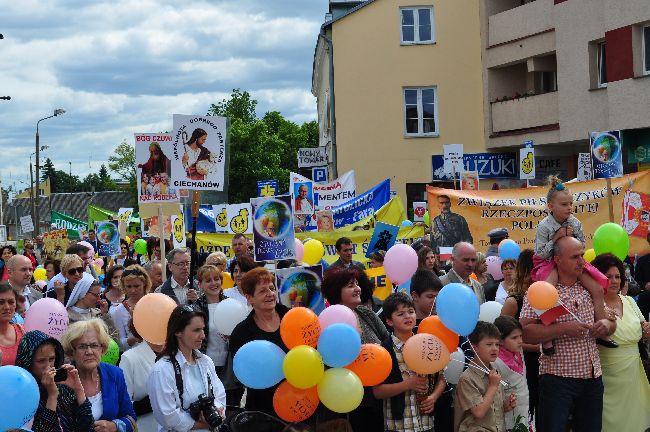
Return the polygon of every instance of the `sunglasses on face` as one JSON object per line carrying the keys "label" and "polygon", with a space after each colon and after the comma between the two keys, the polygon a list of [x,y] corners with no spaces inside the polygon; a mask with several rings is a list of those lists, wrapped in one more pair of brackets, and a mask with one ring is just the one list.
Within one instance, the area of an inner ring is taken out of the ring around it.
{"label": "sunglasses on face", "polygon": [[70,268],[67,273],[70,275],[79,274],[83,274],[84,270],[84,268],[82,267],[78,267],[76,268]]}

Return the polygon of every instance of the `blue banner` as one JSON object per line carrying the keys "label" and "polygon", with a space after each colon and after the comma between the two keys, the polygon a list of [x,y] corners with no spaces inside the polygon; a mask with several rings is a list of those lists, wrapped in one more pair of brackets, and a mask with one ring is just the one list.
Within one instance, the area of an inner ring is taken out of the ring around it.
{"label": "blue banner", "polygon": [[332,208],[334,219],[335,227],[339,228],[357,222],[364,218],[372,215],[390,200],[390,180],[386,179],[375,187],[349,201],[336,207]]}
{"label": "blue banner", "polygon": [[[464,154],[463,159],[463,163],[465,171],[478,171],[480,178],[518,178],[519,174],[516,153],[511,152],[505,153],[488,153]],[[451,174],[445,174],[443,167],[444,162],[442,155],[432,155],[432,178],[434,181],[439,180],[453,180]]]}
{"label": "blue banner", "polygon": [[[211,233],[216,232],[215,225],[215,218],[213,210],[212,205],[202,204],[199,209],[199,214],[197,220],[197,232],[207,232]],[[191,209],[188,205],[184,209],[184,218],[186,225],[187,232],[191,232],[192,224],[192,220]]]}
{"label": "blue banner", "polygon": [[257,181],[257,197],[266,197],[278,195],[279,185],[277,180],[267,180],[263,181]]}
{"label": "blue banner", "polygon": [[622,177],[623,173],[622,148],[621,137],[620,131],[608,131],[604,132],[591,132],[590,137],[590,151],[592,160],[593,178],[596,179]]}

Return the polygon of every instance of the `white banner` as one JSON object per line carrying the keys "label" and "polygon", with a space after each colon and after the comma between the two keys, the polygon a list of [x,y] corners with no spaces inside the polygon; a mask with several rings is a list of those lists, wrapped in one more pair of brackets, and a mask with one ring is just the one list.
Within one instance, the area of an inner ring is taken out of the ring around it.
{"label": "white banner", "polygon": [[34,226],[33,221],[31,215],[25,215],[27,216],[22,216],[20,217],[21,229],[23,233],[27,233],[35,231],[34,230]]}
{"label": "white banner", "polygon": [[327,159],[327,154],[326,147],[317,147],[313,148],[303,148],[299,149],[298,154],[298,168],[319,167],[325,166],[328,164]]}
{"label": "white banner", "polygon": [[520,180],[528,180],[535,179],[535,163],[534,148],[525,147],[520,149],[520,157],[519,161],[520,169]]}
{"label": "white banner", "polygon": [[[327,210],[342,204],[356,197],[356,184],[354,170],[347,172],[338,178],[331,182],[325,183],[313,183],[313,187],[314,203],[316,210]],[[291,184],[309,182],[308,178],[292,172],[290,175],[290,180]]]}
{"label": "white banner", "polygon": [[166,202],[179,202],[178,190],[170,186],[171,168],[171,161],[170,163],[172,134],[134,133],[135,143],[136,170],[139,203]]}
{"label": "white banner", "polygon": [[184,188],[192,190],[203,190],[224,191],[224,181],[226,137],[226,118],[214,116],[205,117],[201,116],[173,114],[174,132],[171,147],[171,161],[172,187],[177,188]]}
{"label": "white banner", "polygon": [[446,144],[442,146],[444,150],[443,159],[444,160],[443,167],[444,172],[449,175],[453,175],[455,173],[457,175],[464,170],[463,163],[463,154],[464,156],[463,144]]}
{"label": "white banner", "polygon": [[591,154],[589,153],[578,153],[577,176],[578,181],[585,181],[593,179],[592,167]]}
{"label": "white banner", "polygon": [[172,215],[171,217],[173,248],[186,248],[186,235],[183,212],[182,212],[177,215]]}

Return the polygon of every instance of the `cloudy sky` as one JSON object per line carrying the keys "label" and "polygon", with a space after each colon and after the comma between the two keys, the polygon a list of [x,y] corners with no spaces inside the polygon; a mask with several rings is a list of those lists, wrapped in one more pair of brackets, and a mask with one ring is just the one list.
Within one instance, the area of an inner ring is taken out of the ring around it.
{"label": "cloudy sky", "polygon": [[328,0],[213,0],[209,1],[147,0],[23,0],[19,2],[4,2],[0,46],[0,96],[11,95],[11,101],[0,101],[0,152],[0,171],[4,188],[13,182],[21,189],[29,182],[29,156],[35,149],[34,139],[36,122],[61,107],[67,111],[64,115],[41,122],[40,131],[41,144],[50,146],[40,158],[51,157],[56,168],[68,171],[70,161],[73,172],[81,176],[97,171],[123,138],[132,141],[134,132],[171,130],[172,114],[204,114],[210,105],[229,96],[233,88],[248,90],[258,102],[258,116],[272,109],[299,123],[316,118],[315,100],[310,91],[314,45],[328,5]]}

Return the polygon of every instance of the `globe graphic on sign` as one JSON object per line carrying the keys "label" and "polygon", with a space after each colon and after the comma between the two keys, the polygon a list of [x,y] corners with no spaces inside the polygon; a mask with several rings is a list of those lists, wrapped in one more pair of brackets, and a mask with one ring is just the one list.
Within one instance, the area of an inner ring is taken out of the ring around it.
{"label": "globe graphic on sign", "polygon": [[592,151],[594,157],[599,161],[605,163],[610,163],[617,160],[621,151],[621,147],[618,139],[610,133],[604,133],[597,136],[593,142]]}
{"label": "globe graphic on sign", "polygon": [[314,272],[307,270],[303,270],[290,275],[284,280],[279,288],[280,302],[289,307],[294,306],[296,302],[300,302],[302,306],[307,307],[318,313],[324,308],[324,303],[321,291],[321,284],[319,276]]}
{"label": "globe graphic on sign", "polygon": [[254,225],[257,232],[264,237],[271,240],[282,238],[289,234],[291,227],[291,210],[289,206],[280,200],[275,199],[271,199],[257,208],[254,217]]}
{"label": "globe graphic on sign", "polygon": [[118,236],[118,232],[115,226],[111,223],[106,223],[99,226],[97,230],[97,237],[100,243],[105,244],[109,244],[116,240],[117,236]]}

